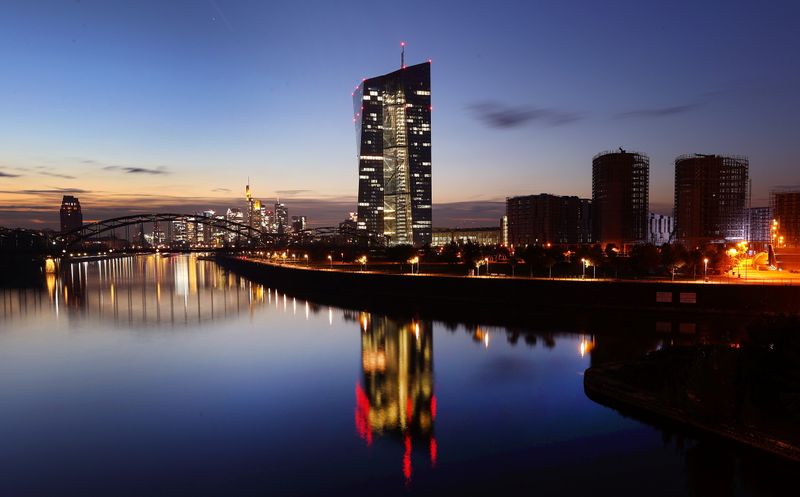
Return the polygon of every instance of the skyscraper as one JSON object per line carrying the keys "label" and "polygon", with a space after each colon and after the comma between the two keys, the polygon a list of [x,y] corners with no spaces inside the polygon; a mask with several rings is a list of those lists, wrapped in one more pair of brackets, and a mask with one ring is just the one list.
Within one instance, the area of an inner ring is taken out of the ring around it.
{"label": "skyscraper", "polygon": [[612,243],[622,246],[646,242],[648,231],[649,197],[649,159],[645,154],[630,152],[621,148],[617,151],[602,152],[592,159],[592,195],[593,241],[602,244]]}
{"label": "skyscraper", "polygon": [[289,220],[288,209],[285,204],[284,204],[279,201],[274,204],[274,219],[275,227],[274,231],[279,234],[284,234],[289,227]]}
{"label": "skyscraper", "polygon": [[693,247],[703,243],[744,240],[747,230],[747,200],[749,180],[749,160],[745,157],[698,154],[679,156],[675,161],[675,231],[677,240]]}
{"label": "skyscraper", "polygon": [[364,80],[354,91],[354,121],[356,125],[359,166],[358,231],[373,243],[426,245],[431,242],[431,115],[430,62],[406,67],[388,74]]}
{"label": "skyscraper", "polygon": [[65,232],[82,227],[83,221],[80,203],[78,198],[70,195],[64,195],[60,209],[60,222],[61,232]]}

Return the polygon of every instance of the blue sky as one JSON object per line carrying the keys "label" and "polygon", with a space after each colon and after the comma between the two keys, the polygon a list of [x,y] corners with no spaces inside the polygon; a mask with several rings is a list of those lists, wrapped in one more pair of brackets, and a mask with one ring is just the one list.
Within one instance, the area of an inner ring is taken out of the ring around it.
{"label": "blue sky", "polygon": [[484,224],[496,218],[505,196],[545,192],[591,196],[591,156],[621,146],[646,153],[651,157],[651,201],[653,210],[670,212],[674,157],[686,153],[730,153],[750,156],[754,205],[766,204],[770,187],[799,183],[800,86],[800,3],[788,1],[626,2],[393,2],[131,1],[4,1],[0,30],[0,225],[53,224],[62,191],[76,191],[89,219],[130,208],[225,206],[238,201],[248,176],[257,196],[270,200],[279,195],[298,214],[308,213],[315,224],[329,224],[354,209],[358,178],[350,92],[362,78],[390,72],[399,66],[399,41],[407,41],[407,63],[432,60],[434,224]]}

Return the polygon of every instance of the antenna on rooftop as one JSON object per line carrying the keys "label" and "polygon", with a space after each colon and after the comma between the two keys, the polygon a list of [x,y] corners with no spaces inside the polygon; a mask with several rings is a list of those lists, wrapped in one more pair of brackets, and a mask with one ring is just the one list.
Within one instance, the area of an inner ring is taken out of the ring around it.
{"label": "antenna on rooftop", "polygon": [[401,42],[400,44],[401,48],[401,69],[403,69],[405,67],[404,62],[404,54],[405,42]]}

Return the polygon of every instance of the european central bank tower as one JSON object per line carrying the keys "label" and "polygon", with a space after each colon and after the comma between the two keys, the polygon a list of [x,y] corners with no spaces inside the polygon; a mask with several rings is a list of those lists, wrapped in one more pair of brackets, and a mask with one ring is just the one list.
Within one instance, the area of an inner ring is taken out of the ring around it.
{"label": "european central bank tower", "polygon": [[356,125],[359,168],[358,216],[357,223],[358,233],[372,244],[394,245],[405,244],[420,246],[430,243],[432,238],[431,193],[431,117],[430,62],[404,67],[392,73],[364,80],[354,91],[354,121]]}

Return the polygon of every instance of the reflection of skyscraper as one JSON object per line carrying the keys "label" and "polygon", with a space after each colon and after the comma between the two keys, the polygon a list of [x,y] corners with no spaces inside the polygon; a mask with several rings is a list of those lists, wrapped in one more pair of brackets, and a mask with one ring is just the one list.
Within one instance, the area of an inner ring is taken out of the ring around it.
{"label": "reflection of skyscraper", "polygon": [[403,470],[406,479],[411,477],[411,451],[413,443],[421,443],[430,454],[431,462],[436,464],[437,448],[433,432],[433,425],[436,414],[436,399],[433,393],[433,337],[431,324],[427,322],[412,321],[403,323],[384,317],[373,317],[366,313],[360,313],[363,384],[356,385],[356,407],[355,420],[358,433],[369,445],[372,441],[373,434],[401,436],[405,447]]}
{"label": "reflection of skyscraper", "polygon": [[80,203],[78,198],[73,196],[65,195],[62,200],[60,211],[60,223],[61,231],[64,232],[82,227],[83,222],[82,213]]}
{"label": "reflection of skyscraper", "polygon": [[391,244],[405,244],[424,245],[431,242],[431,123],[430,62],[402,68],[395,72],[363,81],[353,94],[359,164],[358,231],[383,243],[383,237]]}

